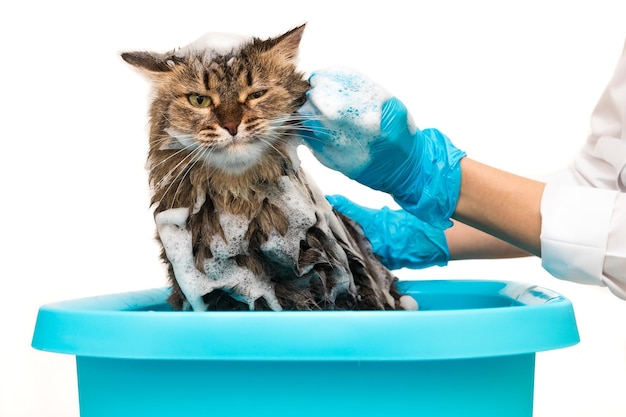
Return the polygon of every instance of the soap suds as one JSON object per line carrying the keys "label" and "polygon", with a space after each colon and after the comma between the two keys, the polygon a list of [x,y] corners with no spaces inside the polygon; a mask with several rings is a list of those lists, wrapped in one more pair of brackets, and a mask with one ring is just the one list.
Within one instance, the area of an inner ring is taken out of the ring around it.
{"label": "soap suds", "polygon": [[192,246],[192,234],[186,227],[189,212],[188,208],[175,208],[158,213],[155,218],[158,233],[168,258],[172,265],[178,283],[194,311],[201,311],[206,310],[207,306],[202,299],[203,295],[214,289],[207,277],[195,268]]}
{"label": "soap suds", "polygon": [[265,300],[270,308],[275,311],[280,311],[282,308],[274,292],[271,282],[270,277],[260,277],[255,275],[248,269],[239,266],[233,258],[222,259],[218,258],[214,258],[205,260],[205,268],[206,274],[204,279],[213,277],[216,285],[213,289],[220,289],[226,291],[235,299],[248,304],[249,310],[254,310],[256,300],[261,298]]}
{"label": "soap suds", "polygon": [[225,55],[237,51],[241,45],[250,40],[251,38],[235,34],[216,32],[208,32],[193,42],[184,47],[180,48],[175,51],[175,55],[182,57],[200,53],[210,54],[211,58],[218,55]]}
{"label": "soap suds", "polygon": [[218,289],[226,291],[240,301],[247,303],[252,311],[256,299],[264,298],[271,309],[281,311],[281,307],[273,291],[269,277],[257,277],[249,270],[238,265],[233,258],[238,254],[243,253],[247,250],[247,243],[244,238],[248,222],[240,216],[224,213],[220,215],[220,222],[223,228],[229,232],[225,241],[219,234],[213,237],[211,249],[214,253],[214,257],[205,261],[205,271],[201,272],[196,268],[192,245],[192,234],[186,227],[189,211],[185,208],[177,208],[159,212],[155,217],[158,233],[169,260],[172,265],[178,283],[193,311],[205,311],[207,307],[203,300],[204,295]]}
{"label": "soap suds", "polygon": [[[349,157],[355,168],[354,172],[344,172],[351,177],[355,177],[367,166],[370,159],[368,143],[380,136],[380,123],[383,104],[391,98],[391,94],[373,81],[362,75],[356,76],[354,71],[343,70],[339,68],[318,71],[309,79],[312,88],[309,92],[309,99],[301,108],[299,112],[306,115],[317,114],[322,114],[324,118],[323,130],[316,133],[324,138],[322,157],[328,165],[345,167],[345,145],[360,141],[363,145],[360,152],[355,148]],[[315,103],[315,107],[310,103]]]}
{"label": "soap suds", "polygon": [[286,234],[282,236],[274,230],[261,248],[265,254],[274,259],[278,260],[284,264],[296,265],[298,260],[299,254],[300,242],[305,239],[307,230],[316,223],[315,209],[308,203],[308,197],[304,188],[296,186],[290,177],[285,176],[279,179],[278,189],[268,194],[269,201],[282,209],[288,220],[289,226]]}
{"label": "soap suds", "polygon": [[414,311],[418,310],[418,303],[413,297],[406,295],[400,297],[399,302],[401,308],[408,311]]}

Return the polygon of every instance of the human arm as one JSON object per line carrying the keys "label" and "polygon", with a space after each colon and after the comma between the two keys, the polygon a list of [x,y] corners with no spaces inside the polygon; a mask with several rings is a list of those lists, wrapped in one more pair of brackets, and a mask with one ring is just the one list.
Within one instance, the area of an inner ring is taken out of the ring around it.
{"label": "human arm", "polygon": [[536,256],[541,256],[541,245],[540,238],[542,222],[540,211],[540,204],[545,184],[540,182],[512,174],[478,162],[465,157],[461,162],[461,183],[458,201],[452,217],[457,220],[493,236]]}
{"label": "human arm", "polygon": [[[613,76],[599,100],[591,116],[590,131],[587,142],[570,167],[550,176],[544,185],[483,167],[476,166],[466,157],[461,163],[463,180],[456,210],[454,216],[521,247],[542,258],[542,266],[555,277],[579,283],[607,286],[618,297],[626,299],[626,44]],[[452,260],[456,241],[474,240],[476,233],[465,229],[463,233],[449,233],[448,241]],[[517,221],[510,222],[501,216],[512,204],[520,209]],[[503,204],[501,209],[497,209],[489,198],[475,199],[481,192],[488,196],[499,196]],[[520,193],[508,197],[507,188]],[[489,219],[480,218],[480,210],[488,215]],[[509,183],[506,187],[498,189],[497,183]],[[472,183],[482,190],[472,190]],[[506,229],[501,226],[506,223],[511,224]],[[484,241],[476,246],[486,247]]]}
{"label": "human arm", "polygon": [[453,226],[447,229],[443,232],[446,240],[449,252],[449,260],[453,261],[460,260],[483,259],[497,259],[527,257],[531,254],[513,245],[480,230],[458,221],[453,221]]}

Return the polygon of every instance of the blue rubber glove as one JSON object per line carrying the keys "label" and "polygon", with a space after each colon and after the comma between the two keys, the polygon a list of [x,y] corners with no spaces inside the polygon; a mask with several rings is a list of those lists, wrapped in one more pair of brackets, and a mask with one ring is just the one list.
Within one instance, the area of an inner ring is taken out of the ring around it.
{"label": "blue rubber glove", "polygon": [[425,223],[403,210],[392,210],[386,207],[379,210],[363,207],[354,203],[345,197],[337,195],[338,196],[327,196],[328,200],[335,209],[356,221],[360,224],[366,237],[370,240],[374,254],[379,256],[382,263],[391,270],[405,267],[414,269],[430,267],[435,265],[446,266],[449,260],[449,250],[443,230]]}
{"label": "blue rubber glove", "polygon": [[422,220],[439,228],[451,227],[450,218],[455,209],[459,193],[461,176],[459,162],[465,153],[457,149],[446,136],[434,129],[419,130],[415,126],[403,103],[372,81],[353,71],[342,69],[331,69],[314,73],[310,78],[311,89],[307,94],[307,102],[298,110],[303,120],[301,134],[318,160],[331,169],[337,170],[368,187],[388,193],[407,211]]}

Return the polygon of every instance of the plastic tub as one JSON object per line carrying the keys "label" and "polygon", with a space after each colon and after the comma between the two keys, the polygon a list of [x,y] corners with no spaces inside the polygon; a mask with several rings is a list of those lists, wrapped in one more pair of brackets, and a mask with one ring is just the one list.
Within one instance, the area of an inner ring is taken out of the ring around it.
{"label": "plastic tub", "polygon": [[76,355],[81,417],[142,416],[167,416],[350,417],[421,416],[452,417],[528,417],[532,416],[535,352],[575,345],[579,340],[572,304],[567,299],[547,289],[506,282],[482,281],[402,281],[399,286],[419,302],[420,311],[220,312],[169,312],[166,289],[157,289],[47,304],[40,308],[33,339],[35,349]]}

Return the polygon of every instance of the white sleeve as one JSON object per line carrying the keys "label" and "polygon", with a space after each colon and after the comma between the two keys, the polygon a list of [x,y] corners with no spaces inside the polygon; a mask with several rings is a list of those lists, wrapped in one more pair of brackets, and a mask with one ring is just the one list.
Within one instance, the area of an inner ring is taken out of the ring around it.
{"label": "white sleeve", "polygon": [[563,186],[549,183],[545,189],[541,204],[542,226],[541,238],[542,266],[555,277],[580,283],[607,286],[619,297],[626,299],[626,194],[617,191],[580,186]]}
{"label": "white sleeve", "polygon": [[555,277],[588,284],[606,285],[619,297],[626,299],[626,46],[612,79],[600,99],[591,117],[591,130],[585,146],[570,168],[549,180],[544,192],[541,204],[542,226],[541,239],[542,261],[544,268]]}

